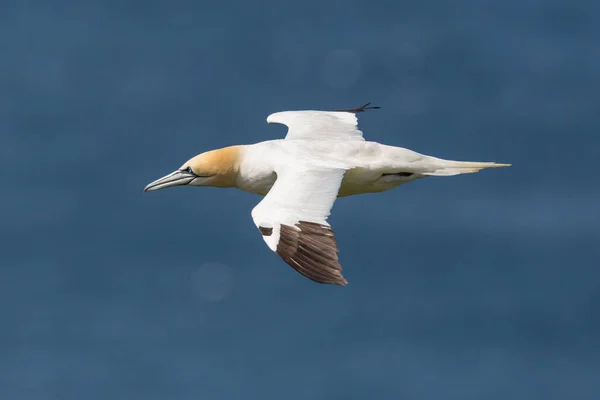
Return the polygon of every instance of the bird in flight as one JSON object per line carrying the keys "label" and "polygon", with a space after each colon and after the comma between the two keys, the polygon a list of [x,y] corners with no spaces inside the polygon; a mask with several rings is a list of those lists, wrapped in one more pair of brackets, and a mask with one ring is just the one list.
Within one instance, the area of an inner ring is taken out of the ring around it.
{"label": "bird in flight", "polygon": [[143,191],[151,191],[178,186],[194,186],[233,187],[265,197],[251,211],[253,221],[268,247],[299,273],[318,283],[347,285],[337,254],[338,249],[333,230],[327,220],[336,198],[367,193],[382,192],[412,181],[431,176],[448,176],[477,172],[484,168],[510,166],[491,162],[468,162],[447,160],[426,155],[407,149],[365,140],[358,126],[357,114],[367,110],[379,108],[367,104],[354,109],[331,111],[305,110],[276,112],[267,117],[266,122],[286,125],[288,130],[284,139],[270,140],[248,145],[231,146],[202,153],[185,162],[179,169],[147,185]]}

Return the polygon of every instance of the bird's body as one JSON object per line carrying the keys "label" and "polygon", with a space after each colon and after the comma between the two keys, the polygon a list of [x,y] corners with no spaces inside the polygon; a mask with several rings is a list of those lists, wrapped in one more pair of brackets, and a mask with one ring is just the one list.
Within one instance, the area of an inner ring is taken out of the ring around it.
{"label": "bird's body", "polygon": [[[277,167],[288,165],[337,166],[346,170],[337,197],[359,194],[384,191],[423,176],[418,174],[420,168],[419,164],[427,157],[404,148],[383,145],[375,142],[360,141],[322,140],[299,140],[271,140],[250,145],[236,146],[240,159],[239,171],[235,185],[242,190],[265,196],[269,191],[277,178]],[[232,151],[227,147],[224,151]]]}
{"label": "bird's body", "polygon": [[506,166],[490,162],[466,162],[447,160],[421,154],[411,150],[364,140],[358,127],[356,113],[369,109],[366,105],[358,109],[342,111],[287,111],[271,114],[266,122],[286,124],[289,129],[285,139],[265,141],[256,144],[232,146],[203,153],[189,160],[178,170],[148,185],[145,190],[153,190],[179,185],[233,187],[263,196],[262,200],[251,212],[253,220],[268,246],[298,272],[317,282],[346,285],[337,256],[337,244],[327,218],[336,198],[366,193],[382,192],[411,181],[429,176],[445,176],[476,172],[484,168]]}

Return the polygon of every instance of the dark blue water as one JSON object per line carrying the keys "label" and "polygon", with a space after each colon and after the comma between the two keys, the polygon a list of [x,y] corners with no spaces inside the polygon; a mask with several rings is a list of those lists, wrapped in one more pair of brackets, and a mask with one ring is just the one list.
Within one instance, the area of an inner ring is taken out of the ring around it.
{"label": "dark blue water", "polygon": [[[600,79],[600,7],[597,1],[352,1],[79,1],[3,0],[0,9],[0,399],[72,399],[598,399],[600,395],[600,188],[598,174]],[[336,202],[330,221],[336,230],[347,288],[318,285],[298,275],[265,246],[249,215],[259,197],[232,189],[182,188],[142,194],[145,184],[172,171],[194,154],[218,147],[283,137],[285,127],[266,125],[267,114],[286,109],[335,109],[357,107],[369,100],[383,108],[360,116],[366,138],[449,159],[508,162],[514,166],[472,175],[421,180],[382,194],[349,197]]]}

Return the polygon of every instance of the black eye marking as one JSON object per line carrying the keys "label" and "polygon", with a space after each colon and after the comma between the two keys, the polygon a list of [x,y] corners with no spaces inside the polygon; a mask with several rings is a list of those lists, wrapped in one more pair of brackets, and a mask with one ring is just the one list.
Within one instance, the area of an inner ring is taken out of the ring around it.
{"label": "black eye marking", "polygon": [[193,171],[191,167],[188,166],[187,168],[184,168],[180,170],[182,172],[186,172],[191,174],[196,175]]}
{"label": "black eye marking", "polygon": [[185,172],[190,174],[198,178],[209,178],[212,176],[210,175],[199,175],[194,172],[190,166],[187,166],[189,167],[180,170],[181,172]]}

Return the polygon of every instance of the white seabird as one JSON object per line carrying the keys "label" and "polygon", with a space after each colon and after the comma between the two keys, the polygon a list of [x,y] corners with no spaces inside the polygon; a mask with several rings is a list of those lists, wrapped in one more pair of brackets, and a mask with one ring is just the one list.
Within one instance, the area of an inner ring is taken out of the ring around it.
{"label": "white seabird", "polygon": [[368,103],[356,109],[335,111],[302,110],[277,112],[267,116],[267,122],[287,125],[288,129],[285,139],[271,140],[248,145],[231,146],[199,154],[186,162],[176,171],[149,184],[143,191],[150,191],[176,186],[200,186],[233,187],[249,192],[265,196],[251,212],[252,218],[268,247],[299,273],[316,282],[341,285],[347,284],[337,254],[338,250],[333,231],[327,219],[337,197],[385,191],[405,183],[430,176],[447,176],[476,172],[487,167],[503,167],[511,165],[491,162],[467,162],[447,160],[425,155],[403,148],[366,141],[358,127],[357,113],[373,108]]}

